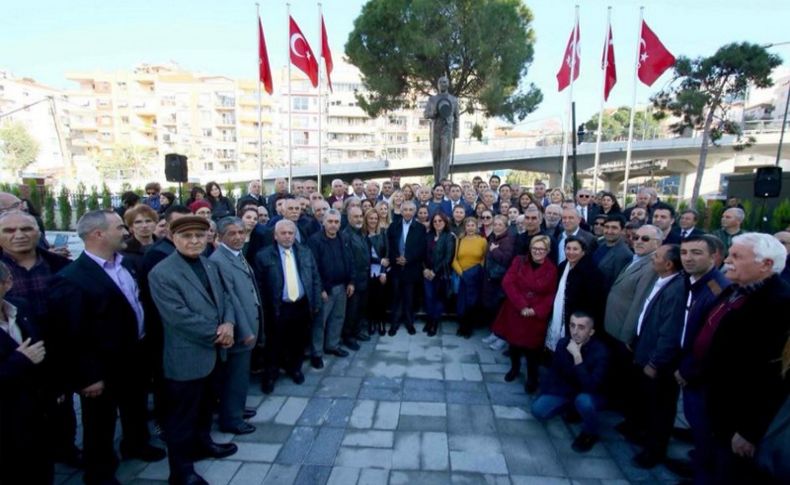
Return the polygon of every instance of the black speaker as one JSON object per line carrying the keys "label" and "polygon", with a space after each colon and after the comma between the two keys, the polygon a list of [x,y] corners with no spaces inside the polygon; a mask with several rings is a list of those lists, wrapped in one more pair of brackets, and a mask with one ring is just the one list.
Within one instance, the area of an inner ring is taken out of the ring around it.
{"label": "black speaker", "polygon": [[758,198],[773,198],[778,197],[781,191],[782,179],[782,171],[781,167],[775,166],[768,166],[766,167],[761,167],[757,169],[754,185],[754,196]]}
{"label": "black speaker", "polygon": [[188,182],[188,168],[187,161],[188,157],[178,154],[173,153],[165,155],[165,170],[166,180],[169,182]]}

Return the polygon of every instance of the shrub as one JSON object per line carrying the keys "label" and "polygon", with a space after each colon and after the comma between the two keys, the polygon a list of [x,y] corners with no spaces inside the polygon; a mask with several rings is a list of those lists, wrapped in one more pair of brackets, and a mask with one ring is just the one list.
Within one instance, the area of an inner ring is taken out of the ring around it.
{"label": "shrub", "polygon": [[86,192],[86,188],[84,184],[80,182],[77,187],[76,200],[76,219],[77,221],[86,213],[87,209]]}
{"label": "shrub", "polygon": [[50,230],[56,230],[55,217],[55,198],[52,189],[45,189],[44,210],[44,219],[45,229]]}
{"label": "shrub", "polygon": [[98,210],[100,206],[99,201],[99,196],[97,187],[94,184],[91,188],[91,192],[88,198],[87,203],[87,209],[90,211]]}
{"label": "shrub", "polygon": [[60,228],[65,231],[69,231],[71,227],[72,211],[71,202],[69,199],[69,190],[64,186],[62,186],[58,196],[58,209],[60,216]]}
{"label": "shrub", "polygon": [[771,217],[771,228],[773,232],[784,231],[790,224],[790,199],[785,198],[774,210]]}

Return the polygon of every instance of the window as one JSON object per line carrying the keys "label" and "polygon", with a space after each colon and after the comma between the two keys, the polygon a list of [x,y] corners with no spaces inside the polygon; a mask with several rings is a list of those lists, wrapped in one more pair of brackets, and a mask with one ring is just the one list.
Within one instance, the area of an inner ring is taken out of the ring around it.
{"label": "window", "polygon": [[292,97],[292,109],[295,111],[307,111],[309,108],[309,98],[303,97]]}

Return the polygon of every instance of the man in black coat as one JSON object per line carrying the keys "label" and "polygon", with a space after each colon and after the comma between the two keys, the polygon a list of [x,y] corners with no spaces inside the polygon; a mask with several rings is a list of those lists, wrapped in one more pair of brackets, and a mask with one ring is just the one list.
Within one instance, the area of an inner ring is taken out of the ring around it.
{"label": "man in black coat", "polygon": [[635,435],[644,436],[644,450],[634,457],[636,465],[643,468],[652,468],[664,460],[674,421],[679,390],[674,374],[680,354],[680,339],[685,309],[685,284],[681,273],[680,248],[676,245],[662,245],[653,255],[653,268],[659,276],[647,296],[638,319],[634,344],[635,382],[638,388],[631,391],[635,400],[629,422]]}
{"label": "man in black coat", "polygon": [[143,306],[139,299],[138,287],[130,270],[122,265],[123,257],[117,252],[124,248],[124,239],[128,234],[120,217],[112,211],[90,211],[78,221],[77,231],[86,246],[81,256],[58,274],[52,290],[50,312],[62,323],[66,337],[64,362],[71,387],[81,395],[85,469],[84,482],[89,483],[115,483],[114,474],[118,464],[114,448],[116,418],[120,410],[123,433],[121,451],[124,458],[137,458],[147,461],[159,461],[165,457],[164,450],[150,446],[147,424],[147,396],[144,367],[145,361],[142,340],[145,334]]}
{"label": "man in black coat", "polygon": [[705,386],[714,450],[714,483],[765,483],[754,462],[755,451],[771,421],[787,397],[787,387],[781,372],[782,353],[790,328],[790,286],[778,276],[784,268],[786,252],[782,244],[768,234],[748,233],[734,237],[725,264],[725,276],[734,283],[723,292],[709,313],[704,326],[694,342],[694,353],[704,356],[702,378]]}
{"label": "man in black coat", "polygon": [[625,233],[624,229],[625,225],[625,220],[623,216],[619,214],[613,214],[608,216],[604,224],[604,243],[599,245],[593,254],[593,260],[603,275],[605,284],[605,294],[608,294],[609,290],[614,283],[621,271],[632,262],[633,253],[623,238]]}
{"label": "man in black coat", "polygon": [[366,236],[362,233],[363,217],[361,207],[350,207],[348,213],[349,224],[343,231],[350,245],[350,249],[352,273],[352,281],[354,285],[354,294],[348,298],[342,336],[344,345],[353,350],[359,350],[358,340],[364,341],[369,340],[366,327],[361,324],[366,315],[368,292],[368,281],[370,277],[370,250]]}
{"label": "man in black coat", "polygon": [[284,369],[295,382],[302,383],[304,378],[301,370],[302,356],[310,338],[313,318],[319,314],[321,307],[321,282],[313,255],[309,248],[295,243],[295,226],[291,221],[283,220],[276,223],[274,236],[276,243],[265,248],[257,255],[254,268],[264,306],[264,321],[268,322],[264,328],[266,335],[265,362],[266,368],[262,383],[263,393],[271,393],[280,369]]}
{"label": "man in black coat", "polygon": [[390,252],[391,270],[389,274],[392,284],[392,305],[391,324],[388,334],[393,337],[397,332],[401,321],[404,321],[409,334],[415,334],[413,300],[415,286],[422,276],[422,264],[425,256],[426,244],[426,234],[425,227],[414,219],[416,207],[412,201],[406,201],[401,205],[402,220],[391,224],[387,230]]}
{"label": "man in black coat", "polygon": [[47,484],[52,482],[54,470],[52,452],[51,431],[48,416],[55,398],[47,388],[44,362],[46,351],[39,329],[25,300],[5,297],[14,284],[9,267],[0,261],[0,382],[3,388],[0,397],[0,483],[16,483]]}

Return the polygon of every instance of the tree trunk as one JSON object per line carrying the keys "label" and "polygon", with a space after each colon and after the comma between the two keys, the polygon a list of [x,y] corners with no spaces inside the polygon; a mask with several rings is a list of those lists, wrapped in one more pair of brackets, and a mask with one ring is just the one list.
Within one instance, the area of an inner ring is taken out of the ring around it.
{"label": "tree trunk", "polygon": [[707,115],[703,129],[703,134],[699,160],[691,200],[692,204],[695,203],[699,196],[701,183],[705,168],[710,137],[710,131],[717,103],[712,106]]}

